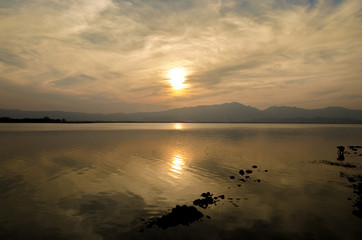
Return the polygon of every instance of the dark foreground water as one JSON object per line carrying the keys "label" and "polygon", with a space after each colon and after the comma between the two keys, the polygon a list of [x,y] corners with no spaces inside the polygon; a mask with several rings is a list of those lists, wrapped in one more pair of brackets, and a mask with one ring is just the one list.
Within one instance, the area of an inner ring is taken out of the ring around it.
{"label": "dark foreground water", "polygon": [[[358,239],[362,235],[361,194],[362,178],[362,148],[355,147],[362,144],[362,125],[236,124],[0,124],[0,239],[182,239]],[[337,160],[337,149],[339,145],[345,146],[345,161]]]}

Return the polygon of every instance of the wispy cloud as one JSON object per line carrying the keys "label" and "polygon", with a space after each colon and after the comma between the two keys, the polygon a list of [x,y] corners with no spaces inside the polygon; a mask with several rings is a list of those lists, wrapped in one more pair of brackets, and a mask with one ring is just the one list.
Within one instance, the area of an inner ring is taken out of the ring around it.
{"label": "wispy cloud", "polygon": [[[262,108],[271,105],[287,105],[299,102],[301,107],[336,105],[358,108],[356,98],[341,97],[350,95],[362,97],[355,89],[362,88],[360,65],[362,53],[361,0],[272,0],[266,1],[244,0],[187,0],[183,1],[161,0],[99,0],[55,1],[38,0],[24,1],[0,1],[0,72],[2,77],[16,88],[36,87],[34,91],[45,92],[59,96],[59,101],[66,101],[70,94],[77,99],[87,96],[118,102],[119,111],[126,111],[126,105],[139,106],[146,104],[168,107],[218,103],[236,101]],[[190,87],[182,94],[173,94],[167,80],[167,71],[174,67],[185,67],[189,73],[186,82]],[[318,95],[313,93],[326,91],[330,88],[339,90],[335,93]],[[101,111],[109,112],[106,102],[100,101],[104,106]],[[309,103],[302,103],[305,97],[312,98]],[[60,104],[60,108],[67,108]]]}
{"label": "wispy cloud", "polygon": [[96,80],[96,78],[89,76],[85,74],[79,74],[79,75],[67,77],[57,80],[51,82],[51,84],[57,87],[70,87],[68,86],[74,87],[74,85],[81,84],[85,84]]}
{"label": "wispy cloud", "polygon": [[4,63],[2,64],[18,67],[25,67],[25,63],[23,59],[17,55],[11,52],[6,49],[1,49],[0,47],[0,62]]}

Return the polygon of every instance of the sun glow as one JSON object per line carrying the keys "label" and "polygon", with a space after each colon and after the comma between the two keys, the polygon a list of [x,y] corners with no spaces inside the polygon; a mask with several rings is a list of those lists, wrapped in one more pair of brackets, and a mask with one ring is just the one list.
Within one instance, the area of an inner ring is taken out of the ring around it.
{"label": "sun glow", "polygon": [[170,78],[170,83],[174,90],[179,90],[184,88],[188,86],[185,83],[184,85],[185,77],[187,74],[187,72],[182,68],[172,68],[168,73],[168,78]]}

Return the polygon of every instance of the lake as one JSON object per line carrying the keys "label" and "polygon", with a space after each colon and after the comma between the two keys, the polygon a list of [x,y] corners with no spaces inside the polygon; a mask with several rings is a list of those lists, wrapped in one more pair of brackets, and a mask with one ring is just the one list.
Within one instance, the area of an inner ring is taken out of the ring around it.
{"label": "lake", "polygon": [[[209,239],[358,239],[362,234],[361,194],[362,184],[362,147],[362,125],[302,124],[221,124],[165,123],[96,124],[0,124],[0,239]],[[344,160],[337,160],[337,146],[345,146]]]}

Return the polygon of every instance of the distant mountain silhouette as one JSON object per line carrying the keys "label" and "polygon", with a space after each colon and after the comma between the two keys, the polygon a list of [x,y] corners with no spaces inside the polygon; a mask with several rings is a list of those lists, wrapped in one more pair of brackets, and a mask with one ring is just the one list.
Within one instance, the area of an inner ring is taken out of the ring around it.
{"label": "distant mountain silhouette", "polygon": [[340,107],[329,107],[321,109],[311,109],[311,110],[294,107],[289,107],[283,106],[277,107],[275,106],[262,110],[234,102],[217,105],[210,105],[191,107],[180,108],[158,112],[143,112],[126,114],[122,113],[106,114],[93,114],[72,112],[50,111],[32,111],[10,110],[0,109],[0,117],[5,117],[17,119],[30,118],[41,118],[48,117],[54,119],[66,119],[66,121],[83,121],[92,122],[96,121],[103,122],[252,122],[261,123],[261,122],[274,123],[362,123],[362,110],[352,110]]}

